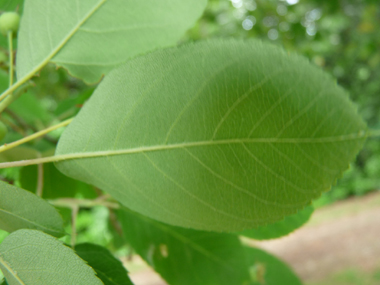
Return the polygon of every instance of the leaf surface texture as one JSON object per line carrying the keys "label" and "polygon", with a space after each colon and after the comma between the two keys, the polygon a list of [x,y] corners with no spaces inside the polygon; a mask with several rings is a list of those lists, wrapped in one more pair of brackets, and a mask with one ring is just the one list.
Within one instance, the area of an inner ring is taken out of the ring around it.
{"label": "leaf surface texture", "polygon": [[0,228],[6,231],[11,232],[21,229],[35,229],[43,231],[51,235],[59,237],[64,236],[63,220],[55,208],[45,201],[37,196],[25,190],[8,184],[4,182],[0,182]]}
{"label": "leaf surface texture", "polygon": [[56,155],[71,159],[57,163],[58,168],[67,175],[94,185],[106,191],[130,209],[158,220],[175,225],[213,231],[237,231],[279,221],[305,207],[327,190],[343,172],[361,147],[366,137],[366,125],[357,114],[346,93],[326,74],[300,56],[289,54],[274,46],[255,41],[212,40],[154,52],[132,60],[113,71],[101,84],[73,122],[64,132],[59,142]]}
{"label": "leaf surface texture", "polygon": [[33,230],[19,230],[9,235],[0,245],[0,267],[4,274],[9,285],[47,284],[52,285],[70,285],[74,284],[93,285],[98,285],[103,284],[95,275],[95,271],[76,255],[72,249],[64,245],[59,241],[52,237],[39,231]]}

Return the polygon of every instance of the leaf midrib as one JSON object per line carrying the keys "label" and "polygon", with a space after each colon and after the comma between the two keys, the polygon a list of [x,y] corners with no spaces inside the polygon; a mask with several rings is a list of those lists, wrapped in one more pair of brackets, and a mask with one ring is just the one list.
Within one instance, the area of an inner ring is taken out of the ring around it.
{"label": "leaf midrib", "polygon": [[361,131],[357,133],[331,137],[311,138],[247,138],[235,139],[215,140],[211,140],[195,142],[191,142],[172,144],[159,145],[124,149],[103,151],[87,152],[58,155],[56,157],[56,161],[79,158],[99,157],[104,156],[110,156],[122,154],[132,154],[148,152],[160,151],[193,147],[208,146],[230,144],[259,143],[273,143],[292,144],[315,143],[328,143],[341,142],[353,140],[359,140],[364,138],[368,135],[366,131]]}
{"label": "leaf midrib", "polygon": [[[20,276],[17,276],[16,272],[10,267],[2,257],[0,257],[0,264],[3,265],[6,270],[20,283],[18,284],[25,285],[27,285],[18,277]],[[1,255],[1,251],[0,253]]]}
{"label": "leaf midrib", "polygon": [[29,79],[52,59],[65,45],[75,34],[86,21],[108,0],[102,0],[98,3],[76,24],[56,47],[52,49],[52,50],[48,56],[38,64],[37,65],[34,69],[22,77],[22,79],[18,80],[13,88],[17,88]]}
{"label": "leaf midrib", "polygon": [[4,210],[6,209],[0,208],[0,212],[2,212],[9,215],[21,220],[22,220],[35,226],[39,228],[48,232],[53,233],[64,234],[64,232],[59,231],[52,229],[50,229],[42,225],[38,224],[23,217],[15,214],[11,212]]}
{"label": "leaf midrib", "polygon": [[65,154],[58,154],[51,157],[40,158],[34,159],[0,163],[0,169],[12,167],[34,165],[43,163],[60,162],[67,160],[101,157],[132,154],[179,149],[194,147],[221,145],[236,144],[257,143],[269,143],[273,144],[277,143],[286,144],[299,144],[328,143],[341,142],[364,139],[368,136],[368,131],[364,130],[355,133],[338,136],[314,138],[248,138],[217,140],[212,140],[171,144],[167,144],[144,147],[131,148],[125,149],[103,151],[85,152],[81,152]]}

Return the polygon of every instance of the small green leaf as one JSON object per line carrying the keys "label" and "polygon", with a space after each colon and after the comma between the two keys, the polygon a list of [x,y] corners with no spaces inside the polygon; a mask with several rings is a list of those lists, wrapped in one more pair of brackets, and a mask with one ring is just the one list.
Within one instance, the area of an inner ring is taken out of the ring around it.
{"label": "small green leaf", "polygon": [[236,236],[230,234],[226,234],[198,231],[170,226],[158,222],[126,210],[119,210],[118,215],[126,239],[141,257],[145,260],[171,285],[203,285],[214,284],[223,285],[240,284],[249,279],[243,248]]}
{"label": "small green leaf", "polygon": [[275,223],[259,227],[260,228],[246,230],[238,233],[238,234],[258,240],[272,239],[281,237],[287,235],[297,229],[303,225],[308,221],[312,214],[314,210],[313,206],[308,206],[294,215],[288,216],[283,220]]}
{"label": "small green leaf", "polygon": [[96,272],[98,277],[102,280],[105,285],[133,285],[129,278],[126,270],[120,261],[113,256],[107,249],[98,245],[87,243],[75,245],[75,250],[78,256],[87,262]]}
{"label": "small green leaf", "polygon": [[246,247],[245,250],[249,267],[252,282],[251,285],[293,285],[302,285],[302,283],[296,275],[285,263],[273,256],[259,249],[255,248],[250,248]]}
{"label": "small green leaf", "polygon": [[39,197],[27,191],[0,181],[0,228],[6,231],[11,232],[21,229],[35,229],[43,231],[53,236],[60,237],[64,235],[63,220],[55,208]]}
{"label": "small green leaf", "polygon": [[57,164],[59,170],[67,175],[103,189],[132,210],[170,224],[203,230],[224,231],[238,231],[276,222],[302,209],[331,187],[360,149],[366,137],[366,126],[344,91],[329,76],[300,56],[289,54],[275,46],[255,41],[223,40],[212,40],[159,51],[136,58],[116,69],[102,82],[75,119],[61,136],[56,153],[70,159]]}
{"label": "small green leaf", "polygon": [[19,33],[19,44],[17,62],[17,74],[19,80],[40,66],[51,60],[58,65],[67,68],[71,74],[81,78],[90,83],[98,82],[102,75],[107,73],[115,67],[132,57],[158,48],[173,45],[179,40],[186,30],[190,28],[201,15],[206,5],[207,0],[143,0],[110,0],[67,0],[63,1],[39,0],[26,0]]}
{"label": "small green leaf", "polygon": [[0,267],[9,285],[32,284],[67,285],[79,284],[84,285],[99,285],[103,284],[95,275],[95,271],[76,255],[72,249],[64,245],[59,241],[52,237],[39,231],[33,230],[20,230],[9,235],[0,246]]}

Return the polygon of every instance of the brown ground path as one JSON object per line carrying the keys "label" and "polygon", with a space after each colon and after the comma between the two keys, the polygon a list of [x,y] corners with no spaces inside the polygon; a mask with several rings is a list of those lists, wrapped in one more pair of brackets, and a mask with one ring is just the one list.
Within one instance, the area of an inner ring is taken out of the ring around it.
{"label": "brown ground path", "polygon": [[[317,210],[313,215],[310,221],[305,226],[288,236],[275,240],[260,242],[243,240],[251,245],[262,248],[286,261],[305,282],[317,281],[342,270],[352,268],[367,271],[372,271],[380,267],[380,191],[366,196],[349,199]],[[135,285],[162,285],[166,284],[160,277],[149,269],[132,273],[131,277]]]}

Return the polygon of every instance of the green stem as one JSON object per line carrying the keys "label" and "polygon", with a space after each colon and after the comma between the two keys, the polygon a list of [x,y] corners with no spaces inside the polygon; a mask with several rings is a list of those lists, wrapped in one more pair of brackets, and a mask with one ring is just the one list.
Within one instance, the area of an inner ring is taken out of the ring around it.
{"label": "green stem", "polygon": [[13,84],[14,76],[14,65],[13,48],[13,35],[12,31],[9,31],[8,34],[8,39],[9,57],[9,86],[10,88]]}
{"label": "green stem", "polygon": [[0,146],[0,153],[4,151],[8,150],[35,139],[45,135],[46,134],[52,131],[60,128],[66,126],[72,122],[73,118],[71,118],[61,123],[43,130],[26,137],[17,141],[13,142],[9,144],[5,144],[2,146]]}

